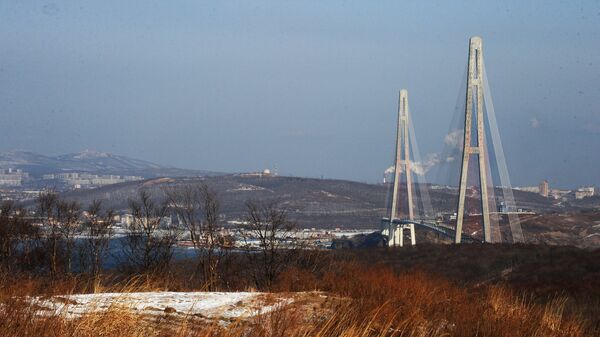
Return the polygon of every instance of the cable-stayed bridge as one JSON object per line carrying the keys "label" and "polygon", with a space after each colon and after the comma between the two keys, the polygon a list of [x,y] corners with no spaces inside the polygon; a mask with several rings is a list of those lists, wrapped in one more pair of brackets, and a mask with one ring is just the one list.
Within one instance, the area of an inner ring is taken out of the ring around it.
{"label": "cable-stayed bridge", "polygon": [[[450,178],[458,183],[456,206],[456,212],[446,219],[434,211],[428,189],[431,185],[426,182],[423,172],[415,175],[422,163],[419,153],[409,108],[407,89],[401,89],[399,96],[396,142],[392,179],[390,184],[391,197],[388,203],[388,215],[380,221],[382,234],[388,237],[389,246],[403,246],[406,234],[412,246],[416,244],[416,230],[428,230],[451,239],[456,243],[467,242],[524,242],[518,214],[510,211],[516,208],[508,173],[483,59],[483,45],[481,37],[472,37],[469,41],[468,63],[464,91],[459,94],[463,104],[456,104],[459,117],[459,126],[448,134],[446,141],[455,153],[441,157],[444,163],[460,163],[459,174]],[[481,228],[481,238],[465,233],[465,220],[472,220],[478,218],[473,224]],[[479,209],[479,213],[471,212],[474,206]],[[478,205],[472,205],[474,199]]]}

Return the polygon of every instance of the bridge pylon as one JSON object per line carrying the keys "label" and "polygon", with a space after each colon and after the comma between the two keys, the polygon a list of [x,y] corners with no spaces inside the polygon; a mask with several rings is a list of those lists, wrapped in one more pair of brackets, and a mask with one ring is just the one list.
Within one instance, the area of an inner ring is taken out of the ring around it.
{"label": "bridge pylon", "polygon": [[[399,95],[397,128],[396,139],[396,146],[394,166],[394,175],[391,206],[389,213],[389,218],[382,219],[382,234],[388,236],[388,246],[404,246],[404,230],[409,229],[411,245],[416,245],[415,228],[413,223],[414,217],[413,190],[413,183],[410,154],[409,117],[408,92],[406,89],[401,89]],[[408,218],[399,219],[398,208],[400,201],[400,180],[403,173],[406,179],[406,199],[408,212],[407,213]],[[410,220],[408,221],[399,221],[401,220]]]}
{"label": "bridge pylon", "polygon": [[[469,44],[468,71],[467,80],[463,145],[463,151],[460,180],[455,237],[455,243],[461,243],[465,206],[465,202],[469,168],[469,161],[472,155],[478,157],[478,168],[481,202],[481,206],[483,221],[483,236],[484,242],[491,242],[491,233],[488,188],[488,160],[485,139],[484,108],[484,85],[482,39],[476,36],[471,38]],[[475,116],[476,128],[473,125],[473,120]],[[474,131],[476,136],[471,135]]]}

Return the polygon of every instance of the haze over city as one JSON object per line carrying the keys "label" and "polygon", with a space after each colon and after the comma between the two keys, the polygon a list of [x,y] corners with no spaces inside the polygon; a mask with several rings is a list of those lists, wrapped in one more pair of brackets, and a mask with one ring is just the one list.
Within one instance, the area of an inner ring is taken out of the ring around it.
{"label": "haze over city", "polygon": [[424,3],[383,1],[376,4],[344,1],[316,2],[308,6],[290,1],[173,2],[133,1],[22,2],[13,0],[0,2],[0,108],[4,120],[0,135],[0,150],[25,149],[47,154],[74,153],[86,148],[132,156],[172,166],[228,172],[238,172],[277,167],[282,174],[376,182],[392,161],[394,125],[398,88],[410,86],[413,120],[423,156],[441,151],[465,68],[466,38],[476,34],[485,38],[487,67],[509,168],[514,184],[535,184],[543,178],[563,187],[600,183],[599,170],[573,170],[573,166],[599,167],[600,125],[600,6],[598,1],[536,1],[480,2],[472,1]]}

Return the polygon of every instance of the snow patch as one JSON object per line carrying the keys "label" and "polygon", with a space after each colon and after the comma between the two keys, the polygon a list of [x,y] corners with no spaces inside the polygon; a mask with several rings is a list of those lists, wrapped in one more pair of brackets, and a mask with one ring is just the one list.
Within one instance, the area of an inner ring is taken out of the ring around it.
{"label": "snow patch", "polygon": [[241,191],[256,191],[267,190],[266,188],[254,185],[246,184],[239,184],[239,185],[237,188],[233,189],[229,189],[228,192]]}
{"label": "snow patch", "polygon": [[90,313],[104,312],[111,308],[124,308],[141,314],[154,315],[163,315],[166,311],[174,314],[193,315],[200,315],[204,317],[221,319],[246,318],[267,313],[293,302],[293,298],[279,296],[274,298],[270,297],[267,304],[265,293],[249,292],[141,292],[139,293],[113,293],[79,294],[48,297],[31,297],[29,302],[41,309],[37,314],[44,315],[63,315],[68,318],[75,318]]}
{"label": "snow patch", "polygon": [[323,190],[322,190],[318,193],[321,193],[328,197],[333,198],[337,197],[336,196],[336,195]]}

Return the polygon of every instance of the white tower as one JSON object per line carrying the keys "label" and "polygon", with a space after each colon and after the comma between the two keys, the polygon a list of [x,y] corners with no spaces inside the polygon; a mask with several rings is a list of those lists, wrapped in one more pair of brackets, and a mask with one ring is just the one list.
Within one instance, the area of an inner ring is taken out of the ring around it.
{"label": "white tower", "polygon": [[[483,67],[482,38],[473,36],[470,40],[468,69],[463,147],[463,154],[459,190],[455,243],[461,243],[462,231],[465,207],[465,202],[467,183],[469,164],[469,160],[472,155],[478,157],[479,178],[483,221],[484,242],[491,242],[491,232],[488,191],[487,152],[486,154],[483,98],[484,93],[483,80]],[[473,124],[473,110],[475,110],[476,124],[476,138],[472,138]]]}
{"label": "white tower", "polygon": [[[410,156],[409,129],[409,116],[408,93],[407,89],[402,89],[399,95],[397,132],[396,139],[396,146],[394,170],[394,176],[391,207],[387,224],[387,228],[383,228],[383,235],[387,234],[389,238],[388,243],[391,246],[403,246],[404,242],[404,229],[409,229],[412,246],[416,244],[414,224],[411,223],[405,224],[394,223],[395,220],[414,220],[414,215],[412,175]],[[398,210],[400,180],[402,172],[406,176],[408,219],[398,219],[397,208]]]}

